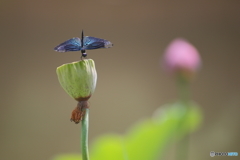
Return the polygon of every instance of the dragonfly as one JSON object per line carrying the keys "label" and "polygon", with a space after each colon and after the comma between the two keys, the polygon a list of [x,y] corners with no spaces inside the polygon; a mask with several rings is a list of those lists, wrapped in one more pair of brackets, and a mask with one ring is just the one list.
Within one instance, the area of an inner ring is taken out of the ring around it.
{"label": "dragonfly", "polygon": [[90,50],[104,48],[111,48],[113,45],[114,44],[109,41],[104,39],[102,39],[89,36],[84,36],[83,30],[82,29],[81,39],[77,37],[72,38],[60,44],[54,48],[55,51],[60,52],[77,51],[81,51],[82,55],[81,58],[82,60],[82,57],[87,57],[87,55],[86,50]]}

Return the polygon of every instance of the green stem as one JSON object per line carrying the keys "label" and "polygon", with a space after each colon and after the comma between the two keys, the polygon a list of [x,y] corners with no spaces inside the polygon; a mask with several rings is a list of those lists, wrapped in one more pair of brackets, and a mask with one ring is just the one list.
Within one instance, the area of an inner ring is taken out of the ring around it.
{"label": "green stem", "polygon": [[88,144],[88,136],[89,120],[89,108],[83,108],[84,113],[85,111],[85,116],[84,114],[82,121],[81,137],[81,142],[82,156],[82,160],[89,160]]}
{"label": "green stem", "polygon": [[181,103],[184,103],[182,104],[189,106],[187,105],[190,99],[190,89],[189,80],[183,75],[179,73],[178,77],[177,78],[177,82],[178,90],[180,98]]}
{"label": "green stem", "polygon": [[[185,108],[186,109],[184,114],[183,117],[179,123],[179,130],[184,124],[185,126],[187,122],[188,124],[187,117],[189,108],[190,94],[190,88],[188,79],[182,75],[180,74],[177,79],[179,95],[180,99],[180,102]],[[190,137],[188,133],[186,136],[182,138],[178,143],[177,141],[177,150],[176,159],[183,160],[187,160],[188,158],[189,145],[189,141]]]}

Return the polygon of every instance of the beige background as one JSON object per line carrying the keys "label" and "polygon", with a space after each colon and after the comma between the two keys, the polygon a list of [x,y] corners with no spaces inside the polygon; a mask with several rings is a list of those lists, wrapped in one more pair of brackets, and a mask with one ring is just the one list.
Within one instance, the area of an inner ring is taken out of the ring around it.
{"label": "beige background", "polygon": [[[162,70],[160,61],[164,50],[170,41],[177,37],[184,37],[197,47],[203,60],[203,66],[192,86],[193,99],[201,104],[205,117],[205,121],[201,129],[192,135],[191,148],[191,157],[196,160],[210,159],[209,151],[236,151],[240,154],[240,115],[240,75],[239,71],[240,65],[240,0],[234,0],[190,0],[171,2],[173,1],[144,0],[135,1],[123,0],[94,0],[90,1],[72,0],[25,0],[19,1],[15,0],[9,1],[0,1],[0,34],[1,56],[0,71],[1,75],[0,84],[0,108],[0,160],[41,160],[49,159],[58,153],[78,153],[80,149],[79,144],[80,125],[76,125],[69,121],[71,111],[77,103],[67,95],[59,85],[55,71],[57,66],[61,64],[78,60],[81,52],[59,53],[53,51],[54,47],[65,40],[74,37],[79,36],[83,28],[86,35],[107,39],[115,43],[113,48],[92,51],[88,51],[88,58],[94,59],[98,73],[98,81],[96,91],[90,100],[91,104],[90,121],[90,142],[102,134],[107,133],[123,133],[139,119],[150,116],[160,106],[177,98],[174,80]],[[229,159],[229,157],[215,157],[215,159]]]}

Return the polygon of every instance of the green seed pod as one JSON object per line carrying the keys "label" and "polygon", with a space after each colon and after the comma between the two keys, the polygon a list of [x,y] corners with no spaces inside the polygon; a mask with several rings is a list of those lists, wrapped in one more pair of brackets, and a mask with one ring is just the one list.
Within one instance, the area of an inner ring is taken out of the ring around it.
{"label": "green seed pod", "polygon": [[95,67],[94,61],[91,59],[86,59],[84,60],[83,60],[66,64],[64,64],[58,67],[56,71],[58,76],[58,79],[63,89],[73,98],[80,102],[81,101],[85,101],[89,99],[93,93],[95,89],[97,80],[97,73]]}

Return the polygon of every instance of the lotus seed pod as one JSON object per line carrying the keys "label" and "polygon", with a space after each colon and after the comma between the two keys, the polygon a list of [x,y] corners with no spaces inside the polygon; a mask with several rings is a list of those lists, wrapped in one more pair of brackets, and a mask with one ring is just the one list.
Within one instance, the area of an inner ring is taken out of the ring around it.
{"label": "lotus seed pod", "polygon": [[97,77],[97,73],[95,67],[94,61],[90,59],[86,59],[88,60],[83,60],[71,63],[61,65],[61,66],[57,68],[57,71],[58,79],[62,87],[70,96],[78,101],[86,100],[91,97],[96,87]]}

